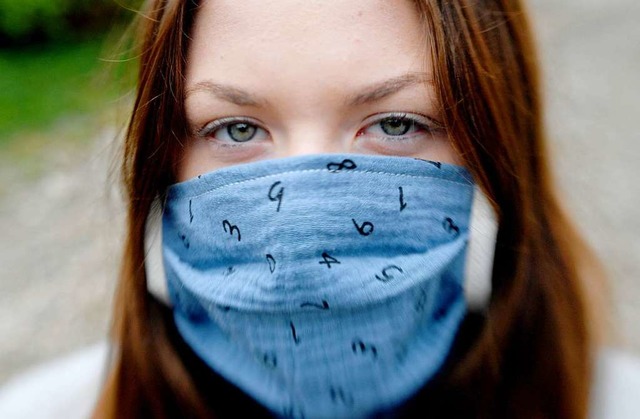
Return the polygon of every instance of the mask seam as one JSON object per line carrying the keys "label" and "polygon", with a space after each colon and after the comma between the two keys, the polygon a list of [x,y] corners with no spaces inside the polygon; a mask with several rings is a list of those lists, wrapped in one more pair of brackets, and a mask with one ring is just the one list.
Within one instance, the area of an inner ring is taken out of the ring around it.
{"label": "mask seam", "polygon": [[[293,170],[274,174],[270,174],[225,184],[203,192],[194,195],[186,194],[186,197],[193,198],[197,198],[224,188],[269,178],[297,173],[332,173],[325,169],[304,169],[302,170]],[[389,175],[398,177],[424,179],[434,179],[463,186],[474,187],[474,183],[470,182],[469,183],[440,178],[432,175],[412,175],[380,171],[358,170],[350,170],[348,171],[333,173],[335,175],[358,174],[366,174]],[[201,179],[201,181],[208,182],[205,180]],[[171,194],[171,190],[169,190],[169,194]]]}

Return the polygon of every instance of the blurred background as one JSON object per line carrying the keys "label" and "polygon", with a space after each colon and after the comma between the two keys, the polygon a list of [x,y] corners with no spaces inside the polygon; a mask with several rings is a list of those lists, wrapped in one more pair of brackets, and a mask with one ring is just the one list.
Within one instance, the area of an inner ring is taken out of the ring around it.
{"label": "blurred background", "polygon": [[[124,217],[117,173],[117,149],[131,99],[134,62],[116,63],[131,55],[120,42],[126,24],[133,16],[137,1],[128,1],[126,7],[114,0],[0,0],[0,385],[12,375],[28,367],[106,339],[117,272]],[[640,131],[635,124],[640,118],[640,3],[635,0],[529,0],[544,72],[551,157],[566,206],[602,261],[610,277],[613,303],[603,315],[613,315],[617,345],[640,355],[640,216]]]}

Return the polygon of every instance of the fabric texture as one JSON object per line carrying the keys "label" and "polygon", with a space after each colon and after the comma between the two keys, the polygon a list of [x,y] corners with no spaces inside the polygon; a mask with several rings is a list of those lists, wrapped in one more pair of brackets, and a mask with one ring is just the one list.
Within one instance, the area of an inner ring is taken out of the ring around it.
{"label": "fabric texture", "polygon": [[444,361],[466,309],[463,292],[464,264],[474,187],[470,174],[462,167],[410,158],[331,154],[271,160],[225,168],[173,186],[167,192],[163,223],[164,263],[176,324],[183,338],[209,366],[281,417],[363,417],[399,404],[423,386],[436,373]]}

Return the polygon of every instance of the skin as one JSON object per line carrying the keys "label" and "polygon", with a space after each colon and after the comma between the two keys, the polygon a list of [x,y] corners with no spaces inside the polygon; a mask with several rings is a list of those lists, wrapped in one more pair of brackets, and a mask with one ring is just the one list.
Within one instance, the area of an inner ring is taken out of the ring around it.
{"label": "skin", "polygon": [[442,126],[431,76],[432,72],[424,31],[413,5],[409,1],[368,0],[209,0],[204,2],[197,15],[187,60],[185,107],[191,134],[185,143],[177,172],[179,182],[225,166],[259,160],[320,153],[350,153],[407,156],[458,164],[458,159]]}

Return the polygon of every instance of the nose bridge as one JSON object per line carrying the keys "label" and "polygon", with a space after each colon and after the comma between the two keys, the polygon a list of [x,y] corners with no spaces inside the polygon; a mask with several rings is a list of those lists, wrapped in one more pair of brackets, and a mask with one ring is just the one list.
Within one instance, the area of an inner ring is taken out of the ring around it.
{"label": "nose bridge", "polygon": [[328,125],[317,122],[310,124],[302,124],[289,132],[282,143],[281,154],[285,157],[313,154],[336,153],[345,152],[342,140]]}

